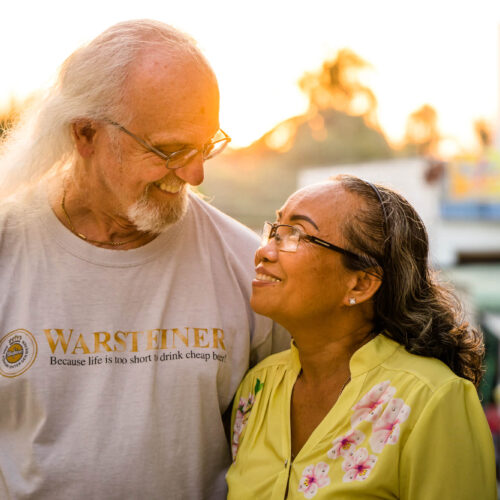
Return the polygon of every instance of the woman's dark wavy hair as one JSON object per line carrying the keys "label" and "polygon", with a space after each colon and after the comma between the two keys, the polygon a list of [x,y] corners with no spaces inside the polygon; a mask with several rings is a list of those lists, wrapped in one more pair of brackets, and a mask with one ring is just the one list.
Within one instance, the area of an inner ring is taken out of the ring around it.
{"label": "woman's dark wavy hair", "polygon": [[346,191],[360,197],[364,202],[357,211],[350,216],[343,226],[343,234],[350,250],[367,257],[365,263],[348,256],[343,256],[345,266],[354,270],[373,267],[381,271],[382,283],[374,298],[374,316],[375,330],[400,343],[411,353],[440,359],[457,375],[471,381],[477,387],[483,375],[482,364],[484,349],[482,334],[464,321],[463,308],[453,292],[437,281],[429,264],[428,254],[429,250],[428,237],[424,224],[415,210],[401,195],[381,185],[373,185],[355,176],[341,175],[331,179],[339,182]]}

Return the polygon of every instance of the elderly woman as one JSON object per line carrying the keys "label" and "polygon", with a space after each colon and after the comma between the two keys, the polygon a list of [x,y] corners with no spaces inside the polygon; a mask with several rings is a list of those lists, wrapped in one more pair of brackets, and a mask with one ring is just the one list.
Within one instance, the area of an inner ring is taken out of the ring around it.
{"label": "elderly woman", "polygon": [[256,254],[256,277],[253,284],[252,308],[287,327],[293,338],[291,350],[267,358],[248,373],[238,392],[232,419],[233,464],[227,475],[230,499],[338,498],[345,499],[492,500],[496,498],[495,463],[491,436],[475,389],[481,377],[482,341],[480,334],[459,319],[459,307],[450,293],[435,281],[429,267],[427,234],[421,219],[405,199],[389,189],[349,176],[340,176],[327,182],[305,188],[292,195],[277,215],[276,223],[266,223],[262,244]]}

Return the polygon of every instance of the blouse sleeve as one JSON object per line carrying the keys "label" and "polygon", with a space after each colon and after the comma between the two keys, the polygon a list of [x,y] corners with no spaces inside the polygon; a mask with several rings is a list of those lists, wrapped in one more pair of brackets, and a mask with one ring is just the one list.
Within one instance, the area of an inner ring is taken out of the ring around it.
{"label": "blouse sleeve", "polygon": [[463,500],[497,500],[495,461],[492,437],[474,386],[464,379],[454,379],[437,390],[428,402],[413,429],[402,451],[400,466],[400,500],[442,500],[446,499]]}

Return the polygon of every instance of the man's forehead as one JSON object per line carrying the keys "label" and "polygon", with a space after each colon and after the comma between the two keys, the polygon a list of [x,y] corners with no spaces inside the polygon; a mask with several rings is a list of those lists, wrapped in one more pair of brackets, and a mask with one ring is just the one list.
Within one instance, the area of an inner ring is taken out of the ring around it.
{"label": "man's forehead", "polygon": [[211,87],[217,89],[217,81],[213,72],[208,64],[203,58],[187,53],[173,53],[163,50],[142,51],[130,67],[125,90],[132,92],[145,88],[153,90],[168,92],[168,90],[179,92],[188,87],[190,91],[201,91]]}
{"label": "man's forehead", "polygon": [[131,70],[124,93],[124,101],[133,115],[133,122],[144,131],[157,131],[170,124],[174,128],[202,128],[204,133],[210,137],[218,130],[219,98],[217,83],[214,75],[207,66],[202,66],[203,62],[191,57],[183,59],[162,53],[144,54],[143,59],[138,60]]}

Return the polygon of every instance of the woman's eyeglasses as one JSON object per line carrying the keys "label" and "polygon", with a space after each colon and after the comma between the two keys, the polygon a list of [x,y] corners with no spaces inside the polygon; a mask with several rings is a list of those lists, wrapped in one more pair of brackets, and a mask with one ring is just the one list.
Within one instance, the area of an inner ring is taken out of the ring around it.
{"label": "woman's eyeglasses", "polygon": [[302,239],[344,255],[349,256],[365,263],[366,260],[357,254],[314,236],[305,233],[295,226],[284,224],[271,223],[266,221],[264,224],[261,240],[261,246],[267,245],[270,240],[274,239],[279,250],[287,252],[296,252],[298,247],[299,241]]}

